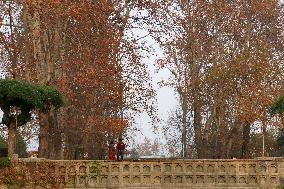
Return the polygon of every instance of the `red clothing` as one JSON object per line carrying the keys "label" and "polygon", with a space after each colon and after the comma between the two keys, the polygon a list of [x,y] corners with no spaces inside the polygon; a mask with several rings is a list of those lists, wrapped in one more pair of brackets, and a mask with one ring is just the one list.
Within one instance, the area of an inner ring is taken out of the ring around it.
{"label": "red clothing", "polygon": [[116,146],[116,149],[119,150],[124,150],[125,148],[125,144],[121,141],[119,141]]}
{"label": "red clothing", "polygon": [[116,152],[115,147],[112,145],[109,146],[108,156],[109,160],[115,160],[115,156]]}

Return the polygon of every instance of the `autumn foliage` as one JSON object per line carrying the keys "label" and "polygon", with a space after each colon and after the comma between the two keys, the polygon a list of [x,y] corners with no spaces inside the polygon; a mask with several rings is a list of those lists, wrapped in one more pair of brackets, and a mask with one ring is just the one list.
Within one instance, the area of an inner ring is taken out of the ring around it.
{"label": "autumn foliage", "polygon": [[[137,2],[107,1],[93,1],[81,0],[76,1],[50,0],[46,1],[40,0],[25,0],[13,2],[0,1],[5,7],[2,15],[7,17],[10,22],[1,24],[9,26],[5,37],[9,40],[2,40],[1,45],[10,45],[7,49],[3,48],[3,56],[8,59],[3,66],[9,75],[57,87],[66,97],[66,106],[60,110],[52,110],[45,114],[39,114],[40,134],[40,156],[56,159],[60,158],[73,159],[78,152],[83,159],[83,154],[88,154],[88,158],[104,158],[106,145],[108,141],[116,138],[125,131],[129,125],[127,119],[131,119],[133,113],[145,110],[152,112],[154,95],[146,69],[146,65],[142,64],[140,60],[142,55],[139,51],[139,46],[131,36],[125,37],[126,32],[131,28],[134,21],[130,19],[133,9],[142,9],[151,5],[142,1]],[[17,8],[19,17],[7,14]],[[15,25],[16,23],[21,29],[16,34]],[[17,68],[10,70],[13,65]],[[21,58],[16,59],[10,55]]]}
{"label": "autumn foliage", "polygon": [[250,139],[253,128],[258,125],[259,130],[265,132],[265,128],[271,126],[274,119],[269,112],[271,104],[281,93],[283,86],[283,9],[280,2],[275,0],[267,1],[178,1],[172,0],[164,4],[163,15],[160,19],[159,28],[166,34],[155,36],[164,50],[166,57],[158,62],[159,69],[168,69],[173,77],[161,83],[173,87],[178,95],[180,109],[178,118],[181,124],[177,127],[181,134],[182,156],[186,157],[209,158],[252,157]]}
{"label": "autumn foliage", "polygon": [[[80,0],[69,1],[61,0],[25,0],[21,1],[1,1],[1,21],[0,46],[1,66],[5,71],[4,75],[13,79],[24,78],[33,82],[46,84],[58,88],[66,98],[66,106],[59,110],[53,109],[39,115],[40,135],[40,153],[42,157],[73,159],[79,153],[81,158],[104,158],[107,142],[124,133],[130,126],[134,113],[146,111],[153,117],[155,110],[154,92],[145,62],[140,61],[152,52],[145,44],[146,37],[150,37],[160,44],[164,57],[156,62],[158,69],[167,69],[172,77],[161,82],[161,86],[170,86],[174,88],[179,100],[179,107],[173,114],[164,130],[168,137],[169,146],[178,148],[180,156],[195,158],[211,158],[252,157],[257,145],[252,145],[250,141],[258,141],[259,132],[263,133],[264,138],[273,138],[273,134],[269,133],[268,129],[281,124],[279,117],[270,113],[271,104],[280,96],[283,89],[283,41],[283,10],[281,2],[275,0],[261,1],[257,0],[243,1],[200,0],[196,1],[170,0],[166,1],[154,0],[118,1],[100,0],[96,1]],[[134,35],[138,31],[146,32],[145,36]]]}

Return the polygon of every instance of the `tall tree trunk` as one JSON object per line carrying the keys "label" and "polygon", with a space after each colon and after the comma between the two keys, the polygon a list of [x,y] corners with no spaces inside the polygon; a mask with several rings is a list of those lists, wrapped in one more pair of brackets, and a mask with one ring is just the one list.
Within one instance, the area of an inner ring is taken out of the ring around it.
{"label": "tall tree trunk", "polygon": [[[24,4],[23,11],[23,18],[25,30],[30,38],[29,46],[31,50],[26,52],[26,58],[34,60],[33,64],[28,63],[29,67],[26,68],[25,75],[26,79],[30,79],[34,81],[48,85],[58,84],[56,82],[55,73],[57,78],[62,78],[63,72],[55,66],[62,67],[64,54],[63,39],[61,39],[62,28],[64,27],[64,23],[58,20],[56,26],[49,24],[43,25],[47,22],[46,18],[41,16],[41,4],[42,0],[31,0],[29,4]],[[44,115],[41,112],[39,117],[40,121],[39,156],[47,158],[58,159],[62,158],[61,151],[61,134],[58,130],[58,123],[57,116]]]}
{"label": "tall tree trunk", "polygon": [[206,122],[204,126],[203,133],[202,143],[203,145],[203,150],[204,158],[209,159],[207,158],[212,158],[212,152],[210,152],[210,145],[209,143],[211,142],[209,138],[212,133],[210,132],[210,128],[211,128],[213,123],[215,114],[216,114],[216,109],[214,105],[213,107],[209,117]]}
{"label": "tall tree trunk", "polygon": [[186,94],[185,96],[183,92],[181,95],[181,99],[182,103],[181,101],[182,111],[182,152],[181,154],[183,158],[184,158],[188,157],[187,148],[187,111],[188,107],[187,109],[188,104],[185,102],[187,102],[186,99]]}
{"label": "tall tree trunk", "polygon": [[14,123],[10,123],[8,127],[8,156],[11,157],[12,157],[15,152],[16,136],[16,124]]}
{"label": "tall tree trunk", "polygon": [[237,128],[238,124],[236,121],[233,125],[231,130],[227,138],[226,145],[226,158],[232,158],[231,155],[232,148],[234,140],[234,135],[235,137],[238,133],[238,129]]}
{"label": "tall tree trunk", "polygon": [[216,109],[216,113],[217,119],[216,117],[217,122],[218,132],[218,158],[222,158],[220,159],[226,158],[226,148],[227,142],[226,144],[227,125],[224,121],[225,118],[224,111],[225,108],[223,107],[221,103],[220,103],[219,107]]}
{"label": "tall tree trunk", "polygon": [[195,135],[194,136],[195,146],[197,153],[197,158],[203,158],[204,156],[203,150],[205,150],[202,147],[202,136],[201,121],[200,108],[195,103],[194,108],[194,131]]}
{"label": "tall tree trunk", "polygon": [[40,113],[39,119],[40,121],[40,125],[39,142],[39,150],[38,148],[39,153],[39,157],[44,158],[49,158],[49,155],[48,151],[49,147],[48,142],[48,128],[49,130],[48,115],[46,114]]}
{"label": "tall tree trunk", "polygon": [[63,155],[62,142],[61,130],[59,127],[59,123],[57,117],[58,112],[56,110],[52,109],[52,111],[51,109],[48,116],[49,124],[49,141],[48,139],[49,145],[49,158],[52,159],[63,159]]}
{"label": "tall tree trunk", "polygon": [[250,134],[250,130],[251,128],[249,123],[245,123],[243,126],[243,138],[242,143],[241,154],[241,158],[245,158],[245,159],[249,158],[249,150]]}
{"label": "tall tree trunk", "polygon": [[40,114],[40,127],[39,148],[39,156],[44,158],[55,159],[63,159],[62,138],[61,134],[61,130],[59,127],[59,123],[57,117],[57,113],[58,113],[55,109],[51,109],[47,114],[41,113]]}
{"label": "tall tree trunk", "polygon": [[[265,144],[266,130],[266,125],[263,125],[262,128],[262,157],[265,157],[266,154],[265,149]],[[267,154],[268,156],[270,155],[268,154]]]}

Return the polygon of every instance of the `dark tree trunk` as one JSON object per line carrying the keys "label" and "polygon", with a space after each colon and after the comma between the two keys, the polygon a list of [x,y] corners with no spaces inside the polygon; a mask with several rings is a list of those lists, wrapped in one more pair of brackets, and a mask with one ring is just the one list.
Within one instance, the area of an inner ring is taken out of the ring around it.
{"label": "dark tree trunk", "polygon": [[194,109],[194,125],[195,141],[195,145],[197,153],[197,158],[203,158],[204,156],[203,150],[207,150],[202,148],[202,135],[201,122],[200,109],[196,107]]}
{"label": "dark tree trunk", "polygon": [[234,141],[236,135],[238,135],[237,123],[235,123],[232,127],[232,128],[229,132],[229,133],[226,144],[226,158],[233,158],[232,155],[232,149]]}
{"label": "dark tree trunk", "polygon": [[250,155],[249,154],[249,150],[250,134],[250,125],[251,124],[247,123],[243,125],[243,137],[241,151],[241,158],[247,159],[247,157],[248,159]]}
{"label": "dark tree trunk", "polygon": [[11,157],[12,157],[15,152],[16,136],[16,127],[15,123],[10,123],[8,127],[8,156]]}
{"label": "dark tree trunk", "polygon": [[186,158],[188,157],[187,142],[187,111],[188,107],[187,109],[188,104],[186,103],[187,101],[186,102],[186,97],[185,95],[181,97],[182,99],[182,140],[181,138],[182,148],[181,156],[182,158]]}
{"label": "dark tree trunk", "polygon": [[50,110],[49,117],[48,115],[49,127],[49,140],[48,138],[49,146],[49,158],[52,159],[63,159],[62,146],[62,138],[61,131],[58,120],[58,115],[57,117],[58,112],[55,110]]}
{"label": "dark tree trunk", "polygon": [[57,112],[53,109],[51,109],[48,114],[40,113],[40,125],[39,146],[39,157],[51,159],[63,159],[62,148],[61,132],[58,125],[57,114]]}
{"label": "dark tree trunk", "polygon": [[48,154],[49,149],[48,142],[48,131],[49,127],[48,116],[47,114],[40,113],[39,117],[40,121],[40,125],[39,142],[39,150],[38,148],[39,153],[39,157],[44,158],[49,158],[49,152]]}

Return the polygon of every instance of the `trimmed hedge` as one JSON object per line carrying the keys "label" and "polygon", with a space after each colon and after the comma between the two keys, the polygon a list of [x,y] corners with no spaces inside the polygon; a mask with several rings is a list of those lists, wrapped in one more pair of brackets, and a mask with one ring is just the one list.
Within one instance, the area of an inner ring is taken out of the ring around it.
{"label": "trimmed hedge", "polygon": [[4,79],[0,79],[0,107],[4,109],[10,109],[10,106],[25,107],[29,109],[34,108],[32,107],[37,107],[40,103],[37,92],[32,84],[25,81],[14,80]]}
{"label": "trimmed hedge", "polygon": [[56,89],[52,87],[41,84],[35,84],[22,80],[0,79],[0,107],[5,111],[10,111],[10,106],[16,106],[26,110],[30,110],[34,108],[38,109],[44,112],[48,111],[49,103],[57,108],[58,108],[64,105],[64,99],[61,93]]}
{"label": "trimmed hedge", "polygon": [[63,106],[64,104],[64,99],[61,93],[56,89],[55,88],[40,84],[39,84],[35,86],[36,91],[39,93],[39,98],[38,102],[40,102],[35,106],[39,109],[44,112],[48,111],[49,107],[48,107],[50,104],[54,106],[55,108],[59,108]]}
{"label": "trimmed hedge", "polygon": [[[64,99],[60,92],[57,90],[55,88],[40,84],[34,84],[30,82],[22,80],[0,79],[0,107],[4,112],[2,120],[2,123],[8,127],[13,126],[12,123],[15,123],[19,125],[23,125],[28,122],[31,118],[30,114],[33,109],[37,109],[41,112],[46,113],[48,112],[51,106],[58,108],[64,105]],[[11,115],[11,107],[15,107],[20,108],[21,112],[19,115],[15,116]],[[3,165],[4,167],[8,165],[8,161],[0,160],[0,169]],[[23,157],[25,155],[23,151]]]}

